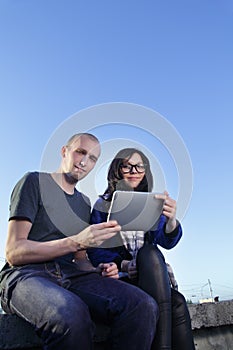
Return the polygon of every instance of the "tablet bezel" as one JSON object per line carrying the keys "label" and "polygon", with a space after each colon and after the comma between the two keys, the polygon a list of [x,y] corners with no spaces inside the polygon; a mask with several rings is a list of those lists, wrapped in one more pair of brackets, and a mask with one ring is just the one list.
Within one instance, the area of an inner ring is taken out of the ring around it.
{"label": "tablet bezel", "polygon": [[145,192],[123,191],[115,191],[113,195],[111,203],[108,214],[107,221],[112,220],[116,220],[121,226],[122,231],[145,231],[145,232],[157,229],[159,219],[162,213],[164,199],[156,198],[155,199],[155,195],[159,193],[151,192]]}

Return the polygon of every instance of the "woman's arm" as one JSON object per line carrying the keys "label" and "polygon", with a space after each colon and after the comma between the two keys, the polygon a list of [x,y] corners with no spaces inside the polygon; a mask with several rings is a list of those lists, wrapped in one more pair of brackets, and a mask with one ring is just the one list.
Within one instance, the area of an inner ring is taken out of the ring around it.
{"label": "woman's arm", "polygon": [[179,222],[176,218],[176,213],[177,205],[175,200],[170,197],[167,191],[163,191],[165,193],[156,195],[156,198],[164,199],[163,209],[162,213],[157,230],[153,231],[152,234],[154,239],[154,243],[159,245],[166,249],[170,249],[174,247],[179,241],[182,235],[182,228]]}
{"label": "woman's arm", "polygon": [[161,215],[157,229],[155,231],[151,231],[151,235],[153,238],[153,244],[157,244],[166,249],[171,249],[177,245],[182,236],[182,229],[181,224],[177,221],[176,227],[172,232],[168,233],[166,231],[166,226],[167,220],[165,216]]}

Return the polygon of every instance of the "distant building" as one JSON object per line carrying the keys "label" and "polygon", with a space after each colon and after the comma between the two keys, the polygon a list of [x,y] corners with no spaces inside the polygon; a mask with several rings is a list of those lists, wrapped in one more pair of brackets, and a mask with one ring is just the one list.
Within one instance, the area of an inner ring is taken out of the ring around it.
{"label": "distant building", "polygon": [[214,302],[213,298],[203,298],[205,299],[201,299],[200,298],[199,303],[209,303]]}

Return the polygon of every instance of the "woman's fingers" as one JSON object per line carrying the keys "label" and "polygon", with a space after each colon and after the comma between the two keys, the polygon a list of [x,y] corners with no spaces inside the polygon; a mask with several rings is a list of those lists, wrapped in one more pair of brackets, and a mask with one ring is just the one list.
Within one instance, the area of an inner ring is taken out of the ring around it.
{"label": "woman's fingers", "polygon": [[102,263],[98,265],[98,267],[100,271],[102,276],[105,277],[109,277],[118,279],[119,277],[117,265],[115,263],[111,262],[112,263]]}

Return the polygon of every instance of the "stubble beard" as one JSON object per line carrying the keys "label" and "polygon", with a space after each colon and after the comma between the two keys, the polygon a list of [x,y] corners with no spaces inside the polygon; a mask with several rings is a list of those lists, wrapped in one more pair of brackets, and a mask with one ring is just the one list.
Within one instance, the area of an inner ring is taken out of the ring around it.
{"label": "stubble beard", "polygon": [[72,185],[76,185],[80,179],[79,180],[78,175],[74,176],[71,172],[67,173],[64,173],[65,180],[70,184]]}

